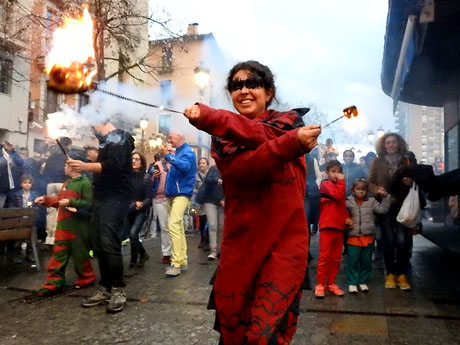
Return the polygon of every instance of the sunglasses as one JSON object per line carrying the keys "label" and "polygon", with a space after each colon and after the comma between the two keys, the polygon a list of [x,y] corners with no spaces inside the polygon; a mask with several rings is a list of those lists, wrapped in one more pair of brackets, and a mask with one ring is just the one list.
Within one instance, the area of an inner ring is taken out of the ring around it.
{"label": "sunglasses", "polygon": [[252,77],[245,80],[232,80],[228,82],[228,91],[232,93],[233,92],[239,92],[244,88],[246,88],[252,90],[264,87],[264,83],[262,79],[260,78]]}

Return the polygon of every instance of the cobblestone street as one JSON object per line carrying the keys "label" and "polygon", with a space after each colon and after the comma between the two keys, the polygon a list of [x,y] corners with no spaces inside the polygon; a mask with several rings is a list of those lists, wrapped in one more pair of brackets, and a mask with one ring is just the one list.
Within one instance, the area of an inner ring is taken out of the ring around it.
{"label": "cobblestone street", "polygon": [[[214,312],[206,309],[210,288],[208,284],[217,263],[207,261],[206,253],[196,249],[199,235],[188,237],[189,270],[176,278],[164,278],[164,266],[160,261],[159,239],[155,238],[144,242],[151,256],[145,267],[138,270],[138,274],[127,279],[128,304],[123,312],[113,315],[106,313],[104,307],[85,309],[80,306],[81,298],[92,293],[95,287],[83,290],[69,290],[58,296],[41,300],[30,298],[32,292],[38,289],[46,277],[46,271],[38,273],[28,264],[13,265],[4,255],[0,264],[0,315],[2,322],[0,337],[0,345],[51,344],[203,344],[218,345],[218,334],[213,330]],[[375,261],[368,294],[348,295],[342,298],[329,296],[322,300],[315,299],[309,290],[304,291],[298,328],[292,344],[456,344],[460,343],[460,269],[458,263],[459,257],[450,255],[420,236],[415,236],[412,263],[413,292],[383,289],[383,263],[380,258]],[[316,258],[318,235],[312,241],[312,253]],[[345,276],[342,270],[337,283],[345,288]],[[310,276],[315,277],[316,260],[310,266]],[[42,249],[42,263],[46,265],[49,255]],[[68,285],[72,283],[73,273],[69,266]]]}

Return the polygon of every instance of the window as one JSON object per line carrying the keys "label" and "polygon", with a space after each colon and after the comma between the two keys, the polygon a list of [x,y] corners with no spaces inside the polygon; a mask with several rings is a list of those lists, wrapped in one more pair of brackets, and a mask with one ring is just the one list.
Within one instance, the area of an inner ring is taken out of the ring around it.
{"label": "window", "polygon": [[58,94],[55,92],[51,90],[47,90],[46,99],[45,110],[45,115],[56,112],[58,109]]}
{"label": "window", "polygon": [[85,94],[79,94],[78,101],[78,110],[82,109],[81,108],[89,103],[89,95]]}
{"label": "window", "polygon": [[161,65],[161,72],[165,73],[173,71],[172,70],[172,49],[169,47],[164,47],[162,48]]}
{"label": "window", "polygon": [[160,81],[161,101],[162,105],[166,105],[166,106],[170,107],[172,102],[172,87],[171,80],[162,80],[164,81]]}
{"label": "window", "polygon": [[0,56],[0,93],[7,94],[10,92],[12,76],[13,64],[12,60]]}
{"label": "window", "polygon": [[45,17],[45,27],[46,25],[45,34],[45,55],[50,51],[51,47],[52,37],[53,33],[57,27],[59,22],[59,18],[55,12],[55,11],[49,8],[48,7]]}
{"label": "window", "polygon": [[166,136],[169,134],[171,126],[171,115],[167,114],[165,114],[159,116],[159,132],[165,135]]}

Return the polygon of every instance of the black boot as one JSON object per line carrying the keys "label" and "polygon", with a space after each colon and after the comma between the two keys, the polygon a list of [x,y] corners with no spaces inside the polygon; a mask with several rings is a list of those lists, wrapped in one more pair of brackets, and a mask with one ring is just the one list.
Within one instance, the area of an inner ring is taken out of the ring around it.
{"label": "black boot", "polygon": [[204,247],[206,243],[205,238],[205,237],[202,233],[201,236],[200,242],[197,248],[200,249]]}

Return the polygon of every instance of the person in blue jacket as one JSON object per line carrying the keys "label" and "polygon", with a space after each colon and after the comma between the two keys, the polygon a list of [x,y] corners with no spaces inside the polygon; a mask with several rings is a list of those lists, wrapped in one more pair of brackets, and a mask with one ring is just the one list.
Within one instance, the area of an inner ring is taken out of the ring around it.
{"label": "person in blue jacket", "polygon": [[[160,149],[160,154],[171,164],[170,169],[166,178],[165,191],[169,216],[168,227],[171,240],[171,265],[165,272],[166,275],[172,277],[178,276],[182,270],[187,269],[187,247],[183,221],[183,217],[186,210],[189,205],[195,183],[196,165],[196,156],[189,144],[185,142],[185,136],[176,132],[171,132],[168,137],[169,147],[165,146]],[[175,148],[175,153],[173,153],[173,148]]]}

